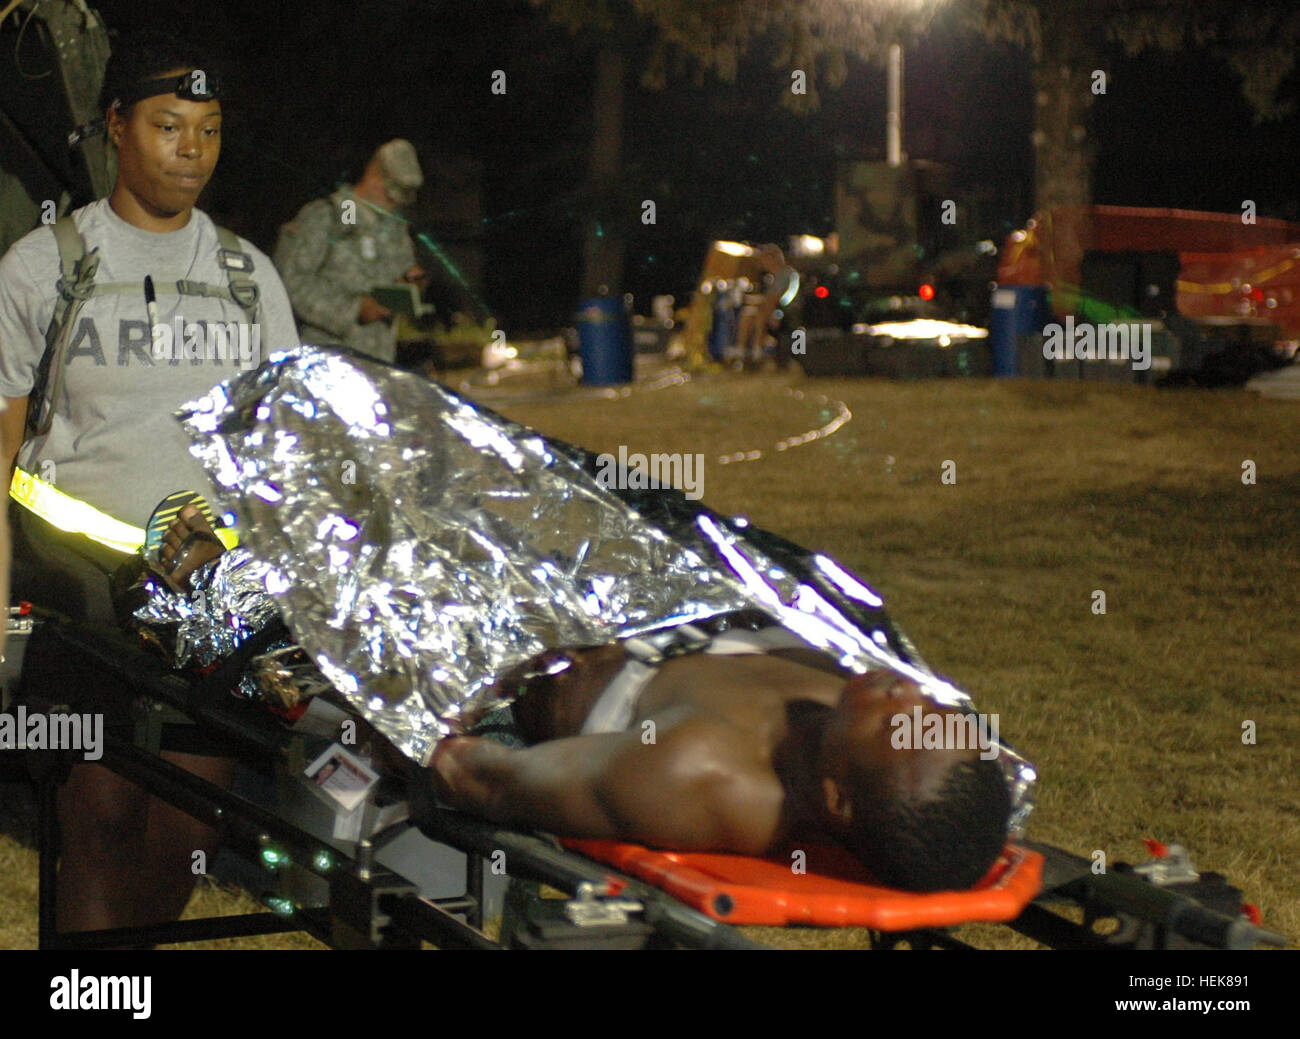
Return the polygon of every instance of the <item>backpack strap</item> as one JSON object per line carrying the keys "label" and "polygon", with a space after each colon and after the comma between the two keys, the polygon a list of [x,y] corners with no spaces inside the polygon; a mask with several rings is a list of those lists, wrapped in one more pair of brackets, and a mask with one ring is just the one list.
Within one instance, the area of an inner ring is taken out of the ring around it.
{"label": "backpack strap", "polygon": [[[88,251],[71,215],[65,215],[57,219],[53,227],[60,263],[60,275],[57,286],[59,296],[45,339],[46,347],[39,365],[34,385],[28,396],[27,417],[27,438],[45,435],[52,424],[55,402],[62,388],[64,372],[63,360],[77,317],[84,302],[94,294],[94,280],[99,262],[97,250]],[[53,372],[53,386],[49,385]]]}
{"label": "backpack strap", "polygon": [[[34,385],[28,396],[27,439],[47,434],[52,424],[55,405],[62,388],[65,370],[64,359],[80,309],[86,300],[94,296],[140,293],[141,283],[116,283],[96,285],[94,281],[99,263],[98,250],[88,251],[72,217],[68,215],[58,218],[53,228],[60,259],[59,295],[46,336],[46,348],[41,360]],[[227,285],[219,286],[181,279],[173,283],[160,283],[160,291],[222,299],[241,307],[250,325],[256,323],[260,310],[260,289],[251,276],[255,266],[252,257],[241,249],[238,237],[228,229],[215,227],[219,242],[218,263],[226,273]]]}
{"label": "backpack strap", "polygon": [[253,259],[240,248],[240,241],[234,233],[223,227],[215,226],[219,241],[218,262],[226,272],[229,295],[244,311],[249,324],[256,323],[259,309],[260,289],[251,276],[254,269]]}

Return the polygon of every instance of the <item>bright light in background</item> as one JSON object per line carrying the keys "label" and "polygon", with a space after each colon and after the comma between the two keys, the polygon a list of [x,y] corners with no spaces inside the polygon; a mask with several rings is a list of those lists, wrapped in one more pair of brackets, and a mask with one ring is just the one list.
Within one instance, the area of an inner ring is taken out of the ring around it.
{"label": "bright light in background", "polygon": [[918,294],[922,300],[928,301],[933,299],[935,294],[934,287],[927,283],[921,285],[918,290]]}
{"label": "bright light in background", "polygon": [[795,256],[815,256],[822,255],[825,251],[825,240],[816,236],[803,234],[791,236],[789,241],[791,254]]}
{"label": "bright light in background", "polygon": [[[932,339],[941,340],[986,338],[989,330],[963,324],[930,319],[918,319],[913,321],[884,323],[873,325],[854,325],[853,329],[854,333],[887,336],[896,339]],[[948,341],[941,344],[948,345]]]}
{"label": "bright light in background", "polygon": [[507,342],[499,343],[493,339],[483,346],[481,357],[481,365],[486,369],[491,370],[503,367],[507,365],[518,357],[518,349]]}
{"label": "bright light in background", "polygon": [[727,241],[718,241],[713,244],[715,249],[728,255],[740,257],[750,256],[754,254],[754,249],[742,243]]}

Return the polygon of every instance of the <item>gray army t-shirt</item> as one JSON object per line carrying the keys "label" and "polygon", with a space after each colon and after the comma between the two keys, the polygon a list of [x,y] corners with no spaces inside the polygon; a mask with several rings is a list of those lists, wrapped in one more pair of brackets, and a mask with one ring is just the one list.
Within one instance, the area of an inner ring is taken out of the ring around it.
{"label": "gray army t-shirt", "polygon": [[[183,404],[202,395],[214,385],[254,366],[272,352],[299,344],[286,292],[268,257],[241,238],[241,248],[253,261],[252,277],[260,289],[259,327],[250,328],[237,349],[214,334],[213,326],[246,322],[245,313],[235,303],[215,298],[169,293],[162,287],[182,279],[224,287],[228,280],[218,261],[219,240],[210,217],[195,208],[185,228],[169,233],[149,232],[124,222],[104,198],[72,214],[88,249],[99,249],[96,284],[139,282],[140,293],[94,296],[81,307],[66,353],[65,379],[48,436],[29,441],[18,453],[19,466],[53,481],[59,489],[133,525],[143,526],[155,506],[172,491],[192,490],[211,495],[204,471],[189,453],[189,440],[172,414]],[[0,261],[0,396],[21,397],[31,392],[45,347],[45,334],[55,307],[60,268],[53,228],[41,227],[17,242]],[[143,288],[146,274],[155,281],[158,323],[181,334],[169,358],[154,359]]]}

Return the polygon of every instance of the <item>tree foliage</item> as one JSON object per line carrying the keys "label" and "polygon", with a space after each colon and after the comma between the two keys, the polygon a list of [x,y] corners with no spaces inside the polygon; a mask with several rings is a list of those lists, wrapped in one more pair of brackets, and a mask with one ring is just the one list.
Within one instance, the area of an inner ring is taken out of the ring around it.
{"label": "tree foliage", "polygon": [[1089,50],[1097,54],[1104,42],[1117,43],[1130,57],[1148,50],[1201,50],[1229,66],[1241,79],[1242,92],[1259,122],[1284,117],[1294,105],[1279,96],[1283,82],[1296,68],[1296,49],[1300,42],[1300,5],[1290,0],[1118,0],[956,0],[967,8],[972,24],[993,37],[1025,45],[1038,63],[1060,60],[1063,51]]}
{"label": "tree foliage", "polygon": [[733,83],[742,56],[761,41],[772,48],[772,67],[806,72],[806,93],[784,92],[780,103],[797,111],[818,108],[820,84],[837,89],[848,75],[848,59],[879,60],[893,43],[904,42],[925,30],[944,0],[530,0],[572,31],[593,29],[600,33],[617,32],[631,17],[655,29],[649,56],[640,76],[643,86],[661,89],[670,77],[687,76],[700,83],[708,73]]}

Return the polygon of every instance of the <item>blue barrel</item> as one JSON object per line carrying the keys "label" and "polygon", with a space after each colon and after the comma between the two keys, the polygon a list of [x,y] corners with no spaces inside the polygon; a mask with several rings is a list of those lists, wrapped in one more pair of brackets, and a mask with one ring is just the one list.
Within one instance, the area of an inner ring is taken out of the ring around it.
{"label": "blue barrel", "polygon": [[582,363],[583,383],[590,385],[610,385],[627,383],[633,381],[634,365],[632,343],[628,318],[622,296],[600,296],[585,300],[577,316],[580,355]]}
{"label": "blue barrel", "polygon": [[737,333],[736,312],[731,300],[732,293],[728,291],[716,291],[714,297],[713,322],[707,342],[708,351],[713,361],[722,362],[726,359],[726,353],[735,341]]}
{"label": "blue barrel", "polygon": [[1001,377],[1018,375],[1018,341],[1020,336],[1040,332],[1049,315],[1046,285],[995,285],[992,291],[992,306],[990,326],[990,344],[992,349],[995,375]]}

